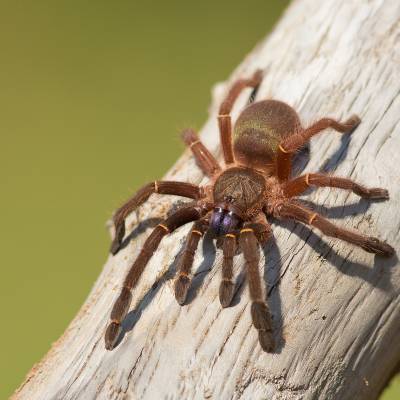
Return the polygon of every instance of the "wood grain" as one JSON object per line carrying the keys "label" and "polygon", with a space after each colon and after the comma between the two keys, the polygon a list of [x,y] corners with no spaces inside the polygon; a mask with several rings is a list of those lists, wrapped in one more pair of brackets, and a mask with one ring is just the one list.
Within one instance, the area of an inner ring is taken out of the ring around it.
{"label": "wood grain", "polygon": [[[128,225],[134,232],[132,241],[117,255],[108,259],[86,302],[61,338],[57,341],[44,359],[30,371],[25,381],[14,395],[14,399],[268,399],[376,399],[400,359],[400,270],[397,258],[381,259],[345,243],[324,237],[299,224],[273,224],[275,241],[265,248],[260,267],[268,284],[268,303],[272,311],[278,350],[273,356],[262,351],[251,323],[249,296],[243,280],[243,257],[235,257],[234,268],[239,287],[232,307],[222,310],[218,297],[222,260],[220,251],[215,252],[210,239],[206,237],[195,259],[195,275],[187,306],[179,306],[174,297],[172,278],[190,226],[184,227],[165,239],[148,266],[133,296],[132,308],[124,324],[124,338],[113,352],[105,351],[103,335],[112,306],[124,277],[149,233],[152,219],[163,217],[179,198],[153,195],[148,202],[128,218]],[[398,252],[400,241],[400,121],[400,3],[396,1],[370,0],[338,0],[332,1],[298,0],[293,2],[273,32],[254,49],[226,82],[215,87],[209,119],[202,130],[202,138],[213,153],[220,156],[217,125],[217,109],[229,83],[239,76],[248,76],[258,67],[267,72],[256,98],[275,98],[286,102],[298,110],[304,127],[324,116],[344,118],[356,113],[363,121],[351,138],[330,131],[312,140],[311,155],[305,170],[311,172],[323,171],[354,179],[361,184],[388,188],[392,198],[384,203],[371,203],[339,189],[320,189],[303,197],[320,205],[317,209],[341,224],[387,240]],[[199,184],[206,181],[187,150],[165,177]],[[246,91],[235,108],[235,117],[246,101],[250,91]]]}

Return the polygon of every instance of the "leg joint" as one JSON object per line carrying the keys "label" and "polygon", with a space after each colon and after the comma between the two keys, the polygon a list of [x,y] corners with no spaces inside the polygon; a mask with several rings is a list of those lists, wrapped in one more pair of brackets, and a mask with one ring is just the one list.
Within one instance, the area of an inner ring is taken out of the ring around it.
{"label": "leg joint", "polygon": [[245,228],[240,231],[241,235],[243,233],[250,232],[254,233],[254,229],[250,228]]}
{"label": "leg joint", "polygon": [[191,148],[196,145],[200,143],[200,140],[195,140],[195,141],[191,143],[189,147]]}
{"label": "leg joint", "polygon": [[169,228],[164,224],[160,223],[159,225],[158,223],[158,227],[160,227],[166,231],[168,233],[170,233],[171,232]]}
{"label": "leg joint", "polygon": [[287,151],[282,145],[279,145],[279,149],[282,153],[287,154],[291,153],[289,152],[291,151]]}
{"label": "leg joint", "polygon": [[313,221],[317,218],[318,214],[317,213],[313,213],[309,218],[308,223],[310,225],[312,225]]}

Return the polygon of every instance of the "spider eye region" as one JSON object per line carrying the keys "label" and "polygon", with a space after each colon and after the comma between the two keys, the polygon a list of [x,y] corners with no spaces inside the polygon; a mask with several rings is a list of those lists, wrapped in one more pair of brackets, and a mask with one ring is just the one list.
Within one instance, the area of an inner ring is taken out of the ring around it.
{"label": "spider eye region", "polygon": [[210,222],[210,226],[214,233],[218,236],[233,232],[240,228],[242,221],[238,215],[231,211],[224,209],[218,207],[214,209]]}

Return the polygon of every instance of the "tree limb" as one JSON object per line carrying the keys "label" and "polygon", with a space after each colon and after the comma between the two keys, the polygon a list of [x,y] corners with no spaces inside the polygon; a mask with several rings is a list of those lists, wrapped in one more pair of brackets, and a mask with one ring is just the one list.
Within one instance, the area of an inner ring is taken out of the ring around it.
{"label": "tree limb", "polygon": [[[116,349],[110,352],[104,349],[104,332],[112,306],[127,271],[148,235],[154,218],[163,217],[178,200],[171,196],[161,198],[153,195],[148,202],[128,218],[127,226],[134,232],[128,245],[114,257],[110,256],[87,300],[66,331],[40,363],[33,368],[13,399],[281,399],[375,399],[400,361],[400,343],[398,336],[400,325],[400,273],[398,259],[381,259],[345,243],[329,239],[298,224],[274,224],[274,242],[265,249],[262,263],[278,348],[275,354],[264,353],[259,346],[256,332],[251,323],[247,290],[243,291],[242,256],[236,257],[234,266],[239,288],[232,307],[222,310],[218,298],[221,257],[207,238],[195,261],[197,269],[187,305],[179,307],[173,295],[173,278],[177,255],[182,248],[189,226],[183,228],[165,239],[149,264],[133,296],[132,308],[124,324],[124,335]],[[218,153],[217,109],[228,84],[239,76],[248,76],[259,67],[267,72],[256,99],[271,97],[285,101],[298,111],[305,126],[323,116],[344,118],[357,113],[363,121],[351,138],[330,131],[313,139],[306,171],[323,171],[354,179],[362,184],[387,188],[391,194],[389,202],[372,204],[344,191],[329,189],[315,191],[304,198],[322,205],[320,209],[330,217],[341,219],[337,223],[385,239],[398,251],[400,242],[399,186],[400,142],[398,138],[400,127],[400,3],[395,1],[337,0],[333,1],[297,0],[289,8],[271,35],[261,42],[236,70],[228,82],[216,87],[209,118],[202,131],[202,138],[212,152]],[[204,179],[187,150],[167,175],[168,179],[200,183]],[[234,116],[243,107],[249,96],[249,90],[240,97]]]}

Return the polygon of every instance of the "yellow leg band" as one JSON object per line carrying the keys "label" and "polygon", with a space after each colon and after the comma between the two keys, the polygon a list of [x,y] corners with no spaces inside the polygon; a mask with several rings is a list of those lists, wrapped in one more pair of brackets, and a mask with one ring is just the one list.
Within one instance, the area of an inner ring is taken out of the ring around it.
{"label": "yellow leg band", "polygon": [[157,225],[164,229],[167,233],[170,233],[170,229],[165,225],[163,224],[159,224]]}
{"label": "yellow leg band", "polygon": [[194,141],[194,142],[190,144],[190,148],[191,148],[195,145],[201,142],[199,141],[201,140],[198,140]]}
{"label": "yellow leg band", "polygon": [[282,153],[289,154],[290,152],[286,150],[281,146],[283,145],[279,145],[279,149]]}
{"label": "yellow leg band", "polygon": [[308,224],[312,225],[312,223],[315,219],[317,216],[317,214],[315,213],[311,215],[309,219]]}
{"label": "yellow leg band", "polygon": [[245,228],[241,230],[240,233],[250,232],[254,232],[255,231],[251,228]]}

